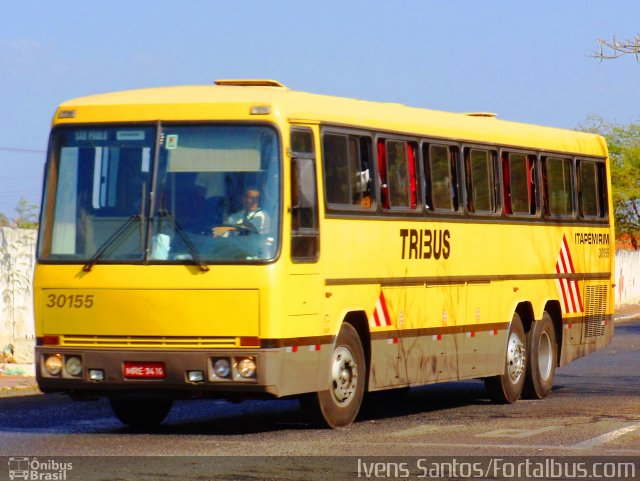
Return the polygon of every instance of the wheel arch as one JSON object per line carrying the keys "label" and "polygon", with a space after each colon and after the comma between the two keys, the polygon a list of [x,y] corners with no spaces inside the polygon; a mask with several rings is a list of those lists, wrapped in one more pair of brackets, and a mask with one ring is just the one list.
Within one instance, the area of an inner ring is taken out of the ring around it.
{"label": "wheel arch", "polygon": [[[358,334],[364,353],[367,372],[368,373],[370,372],[371,364],[371,339],[368,320],[366,313],[360,309],[356,311],[350,311],[345,314],[342,323],[347,323],[354,327]],[[366,377],[368,380],[368,375]]]}
{"label": "wheel arch", "polygon": [[557,350],[557,354],[556,365],[560,367],[560,362],[563,343],[563,336],[562,313],[561,307],[559,301],[555,300],[552,300],[547,302],[545,306],[545,310],[550,316],[553,324],[556,337]]}
{"label": "wheel arch", "polygon": [[519,303],[516,307],[515,311],[519,316],[522,322],[526,334],[530,330],[535,318],[534,312],[532,304],[528,301],[524,301]]}

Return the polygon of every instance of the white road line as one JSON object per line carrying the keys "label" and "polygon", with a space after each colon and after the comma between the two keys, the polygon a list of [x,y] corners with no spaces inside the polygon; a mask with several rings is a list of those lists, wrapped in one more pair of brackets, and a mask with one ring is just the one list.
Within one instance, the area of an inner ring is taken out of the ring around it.
{"label": "white road line", "polygon": [[587,449],[607,443],[627,434],[632,432],[640,428],[640,424],[635,424],[613,431],[604,434],[597,437],[580,442],[569,447],[569,448],[574,449]]}
{"label": "white road line", "polygon": [[523,438],[530,437],[550,431],[560,429],[563,427],[561,426],[548,426],[537,429],[514,429],[510,428],[504,429],[500,429],[480,434],[476,434],[477,437],[485,437],[508,438]]}
{"label": "white road line", "polygon": [[440,432],[445,430],[448,430],[465,427],[464,425],[452,424],[444,426],[440,425],[426,425],[418,426],[410,428],[403,430],[393,432],[389,435],[402,437],[407,436],[415,436],[434,433],[435,432]]}

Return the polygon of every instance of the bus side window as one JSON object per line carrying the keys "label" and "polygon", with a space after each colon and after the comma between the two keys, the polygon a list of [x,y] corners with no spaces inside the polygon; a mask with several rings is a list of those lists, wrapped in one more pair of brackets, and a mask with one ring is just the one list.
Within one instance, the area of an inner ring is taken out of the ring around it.
{"label": "bus side window", "polygon": [[572,160],[567,158],[544,157],[542,164],[543,190],[543,199],[544,213],[547,215],[555,215],[570,216],[574,214],[573,191],[573,169]]}
{"label": "bus side window", "polygon": [[607,218],[607,202],[604,163],[584,160],[578,160],[578,193],[580,215],[585,218]]}
{"label": "bus side window", "polygon": [[325,179],[325,193],[328,204],[350,204],[349,171],[349,163],[348,140],[346,135],[327,134],[323,136],[324,181]]}
{"label": "bus side window", "polygon": [[467,208],[469,212],[476,213],[495,213],[497,194],[495,178],[495,160],[496,156],[494,151],[490,151],[478,149],[466,149],[465,154],[466,185],[467,191]]}
{"label": "bus side window", "polygon": [[415,158],[415,146],[411,142],[392,140],[387,140],[385,145],[386,157],[386,172],[383,178],[387,179],[388,197],[388,203],[391,208],[405,208],[415,209],[417,206],[417,188]]}
{"label": "bus side window", "polygon": [[[292,131],[291,188],[291,255],[293,262],[314,262],[318,259],[319,247],[318,212],[317,201],[315,153],[313,145],[313,137],[311,131],[306,129]],[[296,151],[296,147],[301,148],[306,151]]]}
{"label": "bus side window", "polygon": [[323,138],[322,152],[323,160],[325,197],[329,208],[341,210],[368,210],[372,209],[373,184],[371,178],[370,164],[371,160],[371,139],[365,136],[348,135],[339,133],[324,133]]}
{"label": "bus side window", "polygon": [[457,172],[458,151],[456,147],[451,146],[430,144],[427,148],[423,148],[424,171],[426,176],[426,208],[429,210],[436,210],[457,212],[459,207],[459,198]]}
{"label": "bus side window", "polygon": [[507,214],[522,215],[536,215],[536,210],[535,156],[522,153],[510,153],[504,152],[502,156],[504,191],[504,211]]}

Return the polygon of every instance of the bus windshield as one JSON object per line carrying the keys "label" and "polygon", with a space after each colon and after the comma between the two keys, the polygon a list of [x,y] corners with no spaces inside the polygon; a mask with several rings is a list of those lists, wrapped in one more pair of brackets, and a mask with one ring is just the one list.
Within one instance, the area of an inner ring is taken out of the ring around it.
{"label": "bus windshield", "polygon": [[164,125],[160,127],[97,127],[59,128],[52,133],[50,165],[48,166],[41,234],[38,249],[39,259],[84,263],[86,267],[100,262],[198,263],[207,262],[233,263],[274,259],[279,247],[280,171],[278,138],[274,129],[263,126],[235,125]]}

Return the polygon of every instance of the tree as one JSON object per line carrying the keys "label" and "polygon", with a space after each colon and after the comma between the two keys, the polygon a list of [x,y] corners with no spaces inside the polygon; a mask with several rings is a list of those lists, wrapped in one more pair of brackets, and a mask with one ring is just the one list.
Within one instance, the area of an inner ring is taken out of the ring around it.
{"label": "tree", "polygon": [[640,235],[640,124],[620,125],[608,122],[601,118],[595,116],[588,119],[585,125],[579,126],[578,129],[603,135],[607,141],[610,156],[612,191],[616,228],[616,235],[629,234],[633,240]]}
{"label": "tree", "polygon": [[11,221],[10,220],[5,214],[0,212],[0,227],[8,227],[11,225]]}
{"label": "tree", "polygon": [[592,56],[601,60],[615,59],[627,55],[631,55],[635,56],[636,61],[640,62],[640,33],[632,39],[618,41],[614,36],[611,41],[598,38],[599,50],[593,53]]}
{"label": "tree", "polygon": [[25,198],[21,198],[15,208],[15,210],[17,215],[14,220],[15,224],[18,228],[31,229],[37,228],[38,222],[38,205],[31,203]]}

